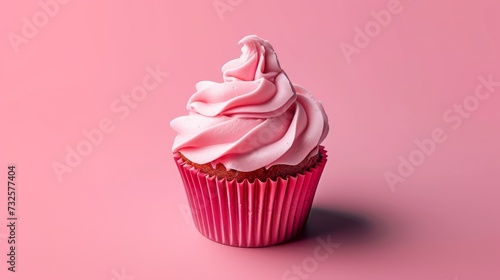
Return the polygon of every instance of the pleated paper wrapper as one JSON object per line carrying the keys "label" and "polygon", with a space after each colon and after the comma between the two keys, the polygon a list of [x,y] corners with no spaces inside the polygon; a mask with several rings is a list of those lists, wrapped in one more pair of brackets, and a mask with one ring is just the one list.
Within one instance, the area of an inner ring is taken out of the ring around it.
{"label": "pleated paper wrapper", "polygon": [[316,189],[327,160],[327,153],[321,145],[319,150],[322,154],[321,160],[311,169],[295,176],[289,176],[285,179],[279,178],[275,181],[269,179],[265,182],[256,179],[252,184],[247,179],[240,183],[235,180],[218,179],[214,176],[206,175],[184,161],[176,154],[174,158],[180,172],[185,188],[195,226],[202,235],[216,242],[237,247],[261,247],[279,244],[288,241],[297,235],[304,227],[310,212]]}

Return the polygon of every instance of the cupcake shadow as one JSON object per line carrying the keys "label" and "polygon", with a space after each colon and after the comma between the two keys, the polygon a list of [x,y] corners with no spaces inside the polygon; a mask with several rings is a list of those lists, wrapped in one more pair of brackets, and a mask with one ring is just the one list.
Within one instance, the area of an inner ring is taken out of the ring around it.
{"label": "cupcake shadow", "polygon": [[376,228],[372,221],[365,217],[356,214],[329,209],[314,207],[311,210],[305,229],[291,242],[299,242],[303,240],[313,240],[321,236],[331,236],[331,238],[337,240],[338,242],[361,243],[367,242],[373,239],[376,235]]}

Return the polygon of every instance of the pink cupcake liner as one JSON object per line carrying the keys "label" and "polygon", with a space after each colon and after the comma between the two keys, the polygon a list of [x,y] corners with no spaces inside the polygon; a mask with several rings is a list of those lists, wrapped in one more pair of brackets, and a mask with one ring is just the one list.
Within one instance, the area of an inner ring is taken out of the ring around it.
{"label": "pink cupcake liner", "polygon": [[327,160],[326,150],[320,145],[321,161],[313,168],[295,176],[289,176],[285,179],[279,177],[275,182],[269,179],[265,182],[256,179],[252,184],[247,179],[240,183],[235,180],[218,179],[214,176],[206,175],[184,161],[176,153],[174,157],[183,181],[191,210],[195,226],[201,234],[212,240],[223,244],[241,247],[261,247],[279,244],[288,241],[297,235],[305,226],[319,181]]}

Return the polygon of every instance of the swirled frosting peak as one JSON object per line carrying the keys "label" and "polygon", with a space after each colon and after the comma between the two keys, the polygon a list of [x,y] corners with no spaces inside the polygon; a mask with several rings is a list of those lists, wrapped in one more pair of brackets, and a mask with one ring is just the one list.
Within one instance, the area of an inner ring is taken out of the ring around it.
{"label": "swirled frosting peak", "polygon": [[304,88],[292,84],[280,66],[274,49],[268,42],[254,35],[243,38],[239,43],[243,45],[241,57],[230,61],[222,67],[223,83],[204,81],[197,83],[195,92],[188,101],[187,108],[190,114],[173,119],[169,125],[178,133],[174,141],[173,152],[180,152],[187,158],[199,164],[210,163],[214,165],[221,162],[226,168],[246,172],[279,164],[296,165],[309,156],[315,155],[319,144],[323,141],[328,132],[328,120],[321,103],[315,100]]}

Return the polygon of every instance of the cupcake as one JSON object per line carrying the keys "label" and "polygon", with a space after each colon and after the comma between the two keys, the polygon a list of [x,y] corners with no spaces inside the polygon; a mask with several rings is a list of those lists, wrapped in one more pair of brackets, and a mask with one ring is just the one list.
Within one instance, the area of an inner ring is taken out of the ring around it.
{"label": "cupcake", "polygon": [[329,130],[328,120],[322,105],[304,88],[292,83],[281,68],[274,50],[270,43],[252,34],[242,39],[242,55],[237,59],[231,60],[222,67],[223,83],[204,81],[197,83],[196,91],[187,102],[188,115],[176,118],[169,124],[177,132],[172,149],[175,162],[182,178],[196,227],[201,234],[214,241],[224,244],[241,247],[263,247],[285,242],[296,236],[304,227],[309,214],[318,183],[327,160],[326,150],[321,145]]}

